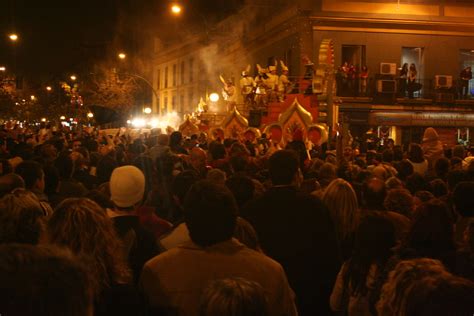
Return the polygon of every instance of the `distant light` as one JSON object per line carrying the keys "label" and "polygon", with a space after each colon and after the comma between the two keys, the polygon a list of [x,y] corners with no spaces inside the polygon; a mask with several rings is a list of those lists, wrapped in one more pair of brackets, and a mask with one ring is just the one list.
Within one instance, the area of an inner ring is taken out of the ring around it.
{"label": "distant light", "polygon": [[68,119],[72,122],[74,119],[72,118]]}
{"label": "distant light", "polygon": [[18,39],[18,35],[14,33],[13,33],[9,35],[10,40],[15,41],[19,40]]}
{"label": "distant light", "polygon": [[41,120],[42,122],[46,122],[46,118],[42,118]]}
{"label": "distant light", "polygon": [[182,11],[182,7],[178,4],[173,4],[171,7],[171,12],[176,15],[180,14]]}
{"label": "distant light", "polygon": [[22,99],[22,102],[25,103],[27,101],[24,99]]}
{"label": "distant light", "polygon": [[87,115],[88,118],[93,118],[94,116],[95,115],[91,112],[87,113]]}
{"label": "distant light", "polygon": [[4,66],[0,66],[0,71],[4,71],[2,72],[6,71],[6,67]]}
{"label": "distant light", "polygon": [[144,108],[143,112],[146,114],[150,114],[152,111],[153,110],[149,107],[145,107],[147,108]]}
{"label": "distant light", "polygon": [[131,120],[127,120],[126,122],[127,124],[131,124]]}
{"label": "distant light", "polygon": [[70,79],[74,81],[78,78],[74,75],[71,75],[70,78]]}
{"label": "distant light", "polygon": [[19,105],[19,103],[17,102],[15,102],[15,105]]}
{"label": "distant light", "polygon": [[60,120],[65,120],[67,118],[64,116],[60,116]]}
{"label": "distant light", "polygon": [[46,89],[48,91],[52,91],[52,87],[51,86],[47,86]]}
{"label": "distant light", "polygon": [[220,98],[218,94],[216,93],[211,93],[209,97],[209,98],[211,102],[215,102],[219,101],[219,97]]}
{"label": "distant light", "polygon": [[126,58],[126,54],[124,53],[120,53],[119,52],[118,57],[123,60],[124,59]]}
{"label": "distant light", "polygon": [[144,119],[136,118],[138,119],[134,119],[131,123],[134,127],[138,128],[142,128],[146,126],[146,121]]}
{"label": "distant light", "polygon": [[34,95],[31,95],[30,98],[33,102],[36,98]]}

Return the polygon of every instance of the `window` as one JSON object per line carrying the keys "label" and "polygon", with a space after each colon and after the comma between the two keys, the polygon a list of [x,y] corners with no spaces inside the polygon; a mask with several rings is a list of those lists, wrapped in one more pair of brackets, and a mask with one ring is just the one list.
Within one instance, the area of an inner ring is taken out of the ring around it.
{"label": "window", "polygon": [[175,111],[176,109],[176,95],[173,95],[172,98],[172,110]]}
{"label": "window", "polygon": [[165,67],[164,80],[164,87],[165,89],[168,88],[168,67]]}
{"label": "window", "polygon": [[158,90],[161,88],[161,73],[160,69],[157,69],[156,74],[156,86]]}
{"label": "window", "polygon": [[192,83],[194,78],[194,72],[193,74],[194,68],[194,60],[192,57],[189,61],[189,82]]}
{"label": "window", "polygon": [[177,66],[175,63],[173,66],[173,86],[174,88],[177,84]]}
{"label": "window", "polygon": [[353,65],[359,69],[363,66],[366,65],[366,49],[365,45],[342,45],[342,51],[341,58],[342,56],[341,65],[345,63],[346,61],[349,65]]}
{"label": "window", "polygon": [[181,62],[180,77],[180,81],[181,85],[183,85],[185,81],[184,77],[185,75],[185,62],[183,61]]}

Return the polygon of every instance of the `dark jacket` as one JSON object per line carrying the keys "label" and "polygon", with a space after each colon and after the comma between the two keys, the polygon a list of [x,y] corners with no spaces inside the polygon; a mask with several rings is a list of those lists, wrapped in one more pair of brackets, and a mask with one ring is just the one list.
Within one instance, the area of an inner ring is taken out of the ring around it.
{"label": "dark jacket", "polygon": [[242,216],[252,224],[256,231],[264,252],[282,265],[287,274],[290,285],[295,292],[297,300],[297,305],[300,315],[331,315],[329,304],[329,298],[341,264],[334,227],[327,209],[317,197],[307,194],[299,193],[293,186],[285,186],[281,187],[273,187],[261,197],[247,204],[242,211]]}

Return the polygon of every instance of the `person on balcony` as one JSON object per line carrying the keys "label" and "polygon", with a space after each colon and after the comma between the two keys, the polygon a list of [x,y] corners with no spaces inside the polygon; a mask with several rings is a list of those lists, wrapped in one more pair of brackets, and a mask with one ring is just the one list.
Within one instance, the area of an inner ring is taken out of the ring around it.
{"label": "person on balcony", "polygon": [[291,89],[291,83],[288,77],[289,70],[288,68],[283,61],[284,60],[280,60],[280,62],[282,69],[282,73],[279,78],[278,87],[278,100],[282,103],[285,98],[287,93],[289,93],[292,91],[288,91]]}
{"label": "person on balcony", "polygon": [[408,74],[409,70],[408,67],[408,63],[404,63],[401,69],[400,68],[399,81],[399,96],[406,98],[407,84]]}
{"label": "person on balcony", "polygon": [[368,67],[365,65],[361,67],[361,70],[359,74],[360,82],[360,86],[359,91],[361,96],[365,96],[367,95],[367,91],[369,72]]}
{"label": "person on balcony", "polygon": [[414,63],[412,63],[409,68],[408,77],[407,87],[408,93],[408,97],[411,99],[415,98],[414,97],[414,92],[419,90],[417,86],[417,81],[416,83],[417,77],[417,72],[416,67]]}
{"label": "person on balcony", "polygon": [[469,94],[469,82],[472,78],[472,72],[471,67],[465,67],[460,74],[460,98],[463,99],[467,98]]}

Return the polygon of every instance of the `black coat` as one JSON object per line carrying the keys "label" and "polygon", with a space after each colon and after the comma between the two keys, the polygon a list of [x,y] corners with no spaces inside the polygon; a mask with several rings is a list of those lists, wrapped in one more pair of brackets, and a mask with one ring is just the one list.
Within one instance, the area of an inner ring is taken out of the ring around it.
{"label": "black coat", "polygon": [[261,197],[249,203],[242,211],[242,216],[248,220],[255,228],[262,248],[265,253],[280,263],[286,271],[289,282],[296,295],[299,314],[303,316],[308,315],[331,315],[329,304],[329,298],[341,264],[340,256],[336,240],[335,230],[327,209],[317,197],[300,193],[293,186],[285,186],[281,187],[273,187]]}

